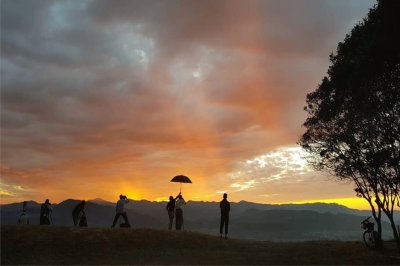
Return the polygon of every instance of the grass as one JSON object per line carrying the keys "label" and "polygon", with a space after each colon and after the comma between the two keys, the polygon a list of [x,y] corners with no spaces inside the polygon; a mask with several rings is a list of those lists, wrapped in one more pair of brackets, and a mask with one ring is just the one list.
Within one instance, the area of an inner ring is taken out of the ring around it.
{"label": "grass", "polygon": [[335,265],[351,264],[355,265],[400,264],[400,253],[393,242],[386,242],[383,250],[379,252],[369,250],[360,242],[320,241],[296,242],[280,242],[250,241],[231,239],[225,240],[218,237],[189,232],[181,232],[161,230],[143,229],[75,228],[52,226],[3,226],[1,228],[1,265],[10,264],[45,264],[59,265],[90,264],[105,265],[116,264],[120,265],[133,264],[228,264],[245,265],[254,264],[303,264],[314,264]]}

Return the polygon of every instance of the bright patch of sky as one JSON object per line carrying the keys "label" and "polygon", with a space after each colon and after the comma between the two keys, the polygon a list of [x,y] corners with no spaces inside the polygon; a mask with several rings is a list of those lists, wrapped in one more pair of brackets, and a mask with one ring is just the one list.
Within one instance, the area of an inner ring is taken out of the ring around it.
{"label": "bright patch of sky", "polygon": [[267,183],[282,182],[295,183],[305,181],[312,176],[314,172],[311,166],[307,162],[305,158],[307,154],[300,146],[285,146],[255,157],[246,161],[242,161],[237,164],[237,170],[230,174],[230,178],[233,182],[230,186],[238,190],[238,191],[251,189],[252,187],[262,186]]}

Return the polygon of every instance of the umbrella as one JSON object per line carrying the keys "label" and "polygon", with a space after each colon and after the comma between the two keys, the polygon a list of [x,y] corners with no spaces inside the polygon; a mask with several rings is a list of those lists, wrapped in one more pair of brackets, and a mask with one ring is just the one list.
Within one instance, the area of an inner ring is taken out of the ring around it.
{"label": "umbrella", "polygon": [[174,177],[170,182],[177,182],[181,183],[180,190],[181,192],[182,184],[183,183],[192,183],[192,181],[186,176],[182,175],[178,175]]}

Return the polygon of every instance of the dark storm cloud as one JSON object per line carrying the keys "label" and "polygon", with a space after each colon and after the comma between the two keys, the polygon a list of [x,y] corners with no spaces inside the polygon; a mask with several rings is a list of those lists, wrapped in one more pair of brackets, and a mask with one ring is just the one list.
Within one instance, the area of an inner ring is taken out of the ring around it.
{"label": "dark storm cloud", "polygon": [[[235,161],[253,157],[274,147],[291,144],[297,141],[304,115],[301,111],[306,93],[314,88],[326,71],[329,54],[352,26],[365,15],[372,2],[359,0],[347,1],[308,0],[298,1],[123,1],[37,1],[3,0],[1,4],[1,127],[2,165],[11,170],[5,173],[8,182],[31,184],[45,180],[55,185],[54,173],[61,180],[77,180],[85,173],[101,183],[102,177],[93,171],[140,161],[140,174],[146,173],[146,167],[155,164],[149,154],[173,154],[175,162],[165,155],[158,163],[160,171],[171,171],[183,165],[188,169],[195,167],[204,177],[212,172],[226,173]],[[14,172],[35,173],[33,179],[18,179]],[[65,165],[74,166],[65,171]]]}
{"label": "dark storm cloud", "polygon": [[350,29],[349,18],[357,21],[363,13],[359,11],[360,7],[366,7],[371,6],[371,1],[331,1],[327,0],[283,1],[256,1],[226,0],[214,1],[210,0],[189,2],[188,1],[130,1],[124,5],[117,5],[108,1],[93,1],[88,9],[96,20],[106,25],[112,23],[131,22],[140,24],[143,33],[162,42],[165,50],[169,51],[173,50],[177,53],[189,45],[208,45],[225,49],[242,49],[246,51],[268,52],[265,48],[273,47],[272,55],[278,52],[279,57],[285,56],[319,54],[324,47],[333,45],[329,41],[336,40],[334,36],[338,30]]}

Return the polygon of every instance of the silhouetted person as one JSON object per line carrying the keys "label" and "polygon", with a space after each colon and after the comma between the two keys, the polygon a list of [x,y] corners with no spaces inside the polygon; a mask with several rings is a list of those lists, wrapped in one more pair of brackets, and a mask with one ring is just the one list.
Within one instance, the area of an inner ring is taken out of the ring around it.
{"label": "silhouetted person", "polygon": [[230,204],[227,200],[227,194],[225,193],[224,192],[223,199],[220,203],[221,214],[220,227],[220,238],[222,238],[224,225],[225,227],[225,238],[227,238],[228,232],[229,216],[230,208]]}
{"label": "silhouetted person", "polygon": [[123,217],[125,222],[124,226],[126,227],[130,227],[130,224],[128,219],[127,214],[125,210],[125,203],[126,205],[129,201],[126,196],[122,195],[120,195],[120,200],[117,202],[116,207],[116,214],[113,222],[112,227],[116,227],[115,226],[120,216],[122,216]]}
{"label": "silhouetted person", "polygon": [[80,218],[79,223],[79,227],[86,227],[88,226],[87,219],[85,212],[83,212],[82,216]]}
{"label": "silhouetted person", "polygon": [[179,193],[177,197],[176,195],[176,198],[172,198],[174,197],[172,196],[169,197],[169,201],[166,207],[167,213],[168,211],[169,219],[169,224],[168,229],[171,230],[172,228],[175,212],[175,201],[179,196],[182,193]]}
{"label": "silhouetted person", "polygon": [[40,224],[43,225],[49,225],[51,222],[51,220],[52,207],[51,202],[50,204],[49,199],[46,199],[45,204],[44,202],[41,206],[40,215]]}
{"label": "silhouetted person", "polygon": [[29,218],[27,212],[27,202],[25,201],[24,200],[23,205],[22,211],[18,220],[18,224],[29,224]]}
{"label": "silhouetted person", "polygon": [[180,195],[179,193],[178,198],[175,203],[175,212],[176,220],[175,222],[176,230],[181,230],[183,223],[184,225],[183,216],[183,212],[182,208],[186,203],[186,202],[183,198],[181,194]]}
{"label": "silhouetted person", "polygon": [[76,205],[72,212],[72,216],[74,224],[74,226],[78,226],[78,222],[83,218],[81,217],[85,216],[85,214],[84,209],[86,204],[85,200],[82,200],[81,202]]}

